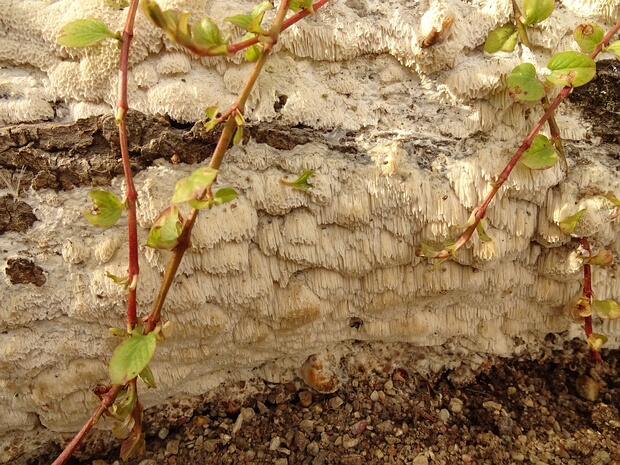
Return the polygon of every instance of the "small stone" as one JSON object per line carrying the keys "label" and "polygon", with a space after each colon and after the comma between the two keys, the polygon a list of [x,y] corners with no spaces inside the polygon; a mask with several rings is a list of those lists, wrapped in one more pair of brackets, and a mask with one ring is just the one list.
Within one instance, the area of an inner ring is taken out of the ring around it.
{"label": "small stone", "polygon": [[394,386],[393,383],[392,379],[388,379],[384,384],[384,390],[387,391],[393,389]]}
{"label": "small stone", "polygon": [[275,460],[275,465],[288,465],[288,459],[286,458],[279,458]]}
{"label": "small stone", "polygon": [[179,449],[180,441],[178,440],[171,440],[167,442],[166,447],[166,455],[177,455],[179,451]]}
{"label": "small stone", "polygon": [[525,457],[523,453],[519,452],[514,452],[510,454],[512,455],[511,456],[514,461],[523,462],[525,459]]}
{"label": "small stone", "polygon": [[202,448],[204,443],[204,437],[202,436],[198,436],[195,441],[194,446],[197,448]]}
{"label": "small stone", "polygon": [[441,409],[438,415],[439,420],[443,422],[445,424],[447,423],[450,417],[450,413],[447,409],[443,408],[445,409]]}
{"label": "small stone", "polygon": [[335,409],[339,408],[344,402],[344,400],[338,396],[337,396],[329,399],[328,403],[330,407],[330,408]]}
{"label": "small stone", "polygon": [[344,435],[342,441],[342,446],[345,448],[352,448],[358,445],[360,440],[359,438],[352,438],[347,435]]}
{"label": "small stone", "polygon": [[492,401],[487,401],[482,404],[484,408],[491,410],[493,410],[498,411],[502,409],[502,405],[496,402]]}
{"label": "small stone", "polygon": [[370,396],[370,399],[374,402],[378,401],[379,399],[379,395],[377,391],[375,390],[374,389]]}
{"label": "small stone", "polygon": [[586,375],[582,375],[577,378],[575,386],[579,396],[588,401],[592,402],[596,401],[599,395],[600,386],[595,380],[590,377]]}
{"label": "small stone", "polygon": [[413,460],[411,463],[411,465],[427,465],[429,464],[428,459],[425,454],[418,454]]}
{"label": "small stone", "polygon": [[389,456],[394,457],[397,455],[397,450],[394,446],[390,444],[386,449],[387,452]]}
{"label": "small stone", "polygon": [[295,445],[300,449],[298,450],[304,450],[310,442],[302,431],[295,431],[294,437],[294,441]]}
{"label": "small stone", "polygon": [[473,462],[473,458],[468,454],[462,454],[461,459],[463,462],[464,463],[471,463]]}
{"label": "small stone", "polygon": [[516,394],[517,390],[514,386],[509,386],[507,390],[508,395],[510,395],[511,396]]}
{"label": "small stone", "polygon": [[455,414],[461,413],[463,408],[463,402],[461,399],[457,398],[453,398],[450,400],[449,407],[450,411]]}
{"label": "small stone", "polygon": [[384,434],[388,434],[392,432],[394,428],[394,427],[393,423],[389,420],[385,420],[375,426],[375,430],[380,433]]}
{"label": "small stone", "polygon": [[311,456],[317,456],[320,450],[320,448],[317,442],[313,441],[307,445],[306,450]]}
{"label": "small stone", "polygon": [[308,434],[312,433],[314,429],[314,422],[311,420],[305,419],[301,421],[299,425],[299,429],[305,433]]}
{"label": "small stone", "polygon": [[[139,465],[158,465],[156,460],[152,459],[145,459],[140,462]],[[93,465],[96,463],[94,462],[93,462]],[[113,463],[118,463],[116,462],[115,462]]]}
{"label": "small stone", "polygon": [[280,447],[281,441],[280,437],[276,436],[271,440],[269,447],[269,450],[274,451],[278,449]]}
{"label": "small stone", "polygon": [[303,391],[299,393],[299,398],[301,406],[306,408],[312,405],[313,399],[312,393],[308,391]]}
{"label": "small stone", "polygon": [[203,449],[208,452],[212,453],[216,450],[218,442],[220,442],[216,439],[212,439],[204,442]]}
{"label": "small stone", "polygon": [[368,424],[366,420],[361,420],[351,425],[350,429],[352,434],[357,435],[362,434],[366,429]]}
{"label": "small stone", "polygon": [[158,437],[162,440],[166,439],[169,433],[169,430],[166,428],[164,427],[160,429],[158,433]]}
{"label": "small stone", "polygon": [[108,465],[107,462],[106,462],[103,460],[97,459],[99,460],[94,460],[91,465]]}

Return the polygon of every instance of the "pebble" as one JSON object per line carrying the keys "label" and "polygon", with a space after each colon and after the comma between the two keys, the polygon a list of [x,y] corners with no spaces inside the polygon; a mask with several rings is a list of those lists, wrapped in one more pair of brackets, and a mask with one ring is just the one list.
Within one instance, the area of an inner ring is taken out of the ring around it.
{"label": "pebble", "polygon": [[352,434],[357,435],[362,434],[366,429],[368,424],[366,420],[361,420],[351,425],[350,429]]}
{"label": "pebble", "polygon": [[514,452],[510,454],[512,455],[511,456],[514,461],[523,462],[525,459],[525,457],[523,453],[519,452]]}
{"label": "pebble", "polygon": [[345,434],[342,439],[342,446],[345,448],[352,448],[358,445],[361,439],[357,438],[352,438]]}
{"label": "pebble", "polygon": [[280,447],[281,441],[280,437],[276,436],[270,440],[269,450],[274,451],[278,449]]}
{"label": "pebble", "polygon": [[299,425],[299,429],[305,433],[309,434],[313,432],[314,428],[314,422],[311,420],[305,419],[301,421]]}
{"label": "pebble", "polygon": [[288,459],[286,458],[279,458],[275,460],[275,465],[288,465]]}
{"label": "pebble", "polygon": [[583,375],[578,377],[575,384],[578,394],[585,400],[592,402],[596,401],[599,395],[600,386],[595,380],[590,377],[586,375]]}
{"label": "pebble", "polygon": [[502,405],[499,403],[492,401],[487,401],[482,404],[484,408],[491,410],[495,410],[497,411],[502,409]]}
{"label": "pebble", "polygon": [[443,422],[445,424],[447,423],[450,417],[450,413],[447,409],[443,408],[445,409],[441,409],[438,415],[439,420]]}
{"label": "pebble", "polygon": [[337,396],[329,399],[328,403],[330,407],[330,408],[335,409],[339,408],[344,402],[345,401],[341,398]]}
{"label": "pebble", "polygon": [[461,413],[463,409],[463,402],[461,399],[457,398],[453,398],[450,400],[449,407],[450,411],[455,414]]}
{"label": "pebble", "polygon": [[167,442],[166,447],[166,455],[177,455],[179,451],[179,449],[180,441],[175,439],[176,440],[171,440]]}
{"label": "pebble", "polygon": [[393,432],[394,428],[392,421],[388,420],[386,420],[376,425],[375,428],[376,431],[383,434],[387,434]]}
{"label": "pebble", "polygon": [[320,448],[317,442],[313,441],[307,445],[306,450],[311,456],[317,456],[320,450]]}
{"label": "pebble", "polygon": [[379,393],[375,390],[374,389],[370,396],[370,399],[374,402],[378,401],[379,399]]}
{"label": "pebble", "polygon": [[429,463],[427,456],[424,454],[420,454],[416,456],[411,463],[411,465],[428,465]]}
{"label": "pebble", "polygon": [[303,391],[299,393],[299,398],[301,406],[306,408],[312,405],[313,399],[312,393],[308,391]]}
{"label": "pebble", "polygon": [[166,428],[164,427],[160,429],[158,433],[158,437],[162,440],[166,439],[169,433],[169,430]]}

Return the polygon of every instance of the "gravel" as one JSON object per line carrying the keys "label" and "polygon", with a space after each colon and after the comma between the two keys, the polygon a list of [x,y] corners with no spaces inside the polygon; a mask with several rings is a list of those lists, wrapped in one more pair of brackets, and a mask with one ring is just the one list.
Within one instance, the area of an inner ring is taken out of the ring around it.
{"label": "gravel", "polygon": [[[176,403],[176,410],[163,408],[146,412],[147,452],[145,457],[130,460],[127,465],[244,464],[306,465],[337,464],[349,465],[388,464],[426,465],[439,464],[505,464],[618,465],[620,461],[620,374],[617,367],[620,351],[604,352],[605,365],[590,360],[587,347],[580,341],[573,341],[560,350],[541,352],[537,358],[492,359],[468,379],[455,382],[449,371],[428,376],[418,374],[414,360],[378,355],[366,358],[363,367],[356,359],[344,357],[341,361],[342,377],[340,387],[333,395],[314,392],[299,379],[286,384],[270,384],[255,380],[253,395],[231,399],[232,386],[225,386],[209,396]],[[118,442],[108,442],[113,448],[102,446],[107,442],[99,440],[86,444],[73,464],[111,465],[118,463]],[[49,463],[49,456],[30,461],[30,465]]]}

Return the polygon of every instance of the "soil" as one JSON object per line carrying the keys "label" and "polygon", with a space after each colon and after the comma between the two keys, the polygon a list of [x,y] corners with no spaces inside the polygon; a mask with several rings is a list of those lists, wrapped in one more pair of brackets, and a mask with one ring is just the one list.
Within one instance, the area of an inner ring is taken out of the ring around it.
{"label": "soil", "polygon": [[[537,464],[600,465],[620,463],[620,392],[619,351],[603,352],[604,363],[593,362],[585,342],[575,340],[559,348],[550,335],[549,347],[533,357],[488,360],[471,372],[463,365],[458,369],[427,376],[417,373],[415,360],[401,346],[386,351],[385,346],[362,343],[364,356],[346,356],[341,359],[341,386],[335,393],[326,395],[311,390],[300,379],[284,384],[271,384],[259,381],[223,386],[207,397],[173,401],[166,405],[145,412],[147,450],[145,456],[128,460],[127,465],[243,464],[308,465],[337,464],[349,465],[376,464]],[[119,441],[90,441],[70,464],[119,465]],[[27,461],[30,465],[50,463],[51,454]],[[253,395],[239,397],[238,393],[251,390]]]}

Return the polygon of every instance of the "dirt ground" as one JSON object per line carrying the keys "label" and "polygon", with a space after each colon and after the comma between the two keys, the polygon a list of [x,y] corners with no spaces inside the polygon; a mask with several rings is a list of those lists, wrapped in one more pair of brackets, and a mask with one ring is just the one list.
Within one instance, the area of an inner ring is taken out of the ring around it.
{"label": "dirt ground", "polygon": [[[574,340],[560,349],[551,340],[549,348],[532,357],[489,360],[472,373],[463,368],[429,376],[418,374],[415,360],[400,349],[390,353],[367,344],[363,364],[358,357],[343,357],[340,368],[345,377],[336,393],[326,395],[313,392],[299,379],[284,385],[252,382],[253,395],[240,398],[235,394],[249,387],[243,383],[219,388],[210,401],[199,398],[171,402],[162,408],[147,410],[145,415],[148,431],[146,456],[128,461],[129,465],[241,464],[310,465],[334,464],[351,465],[382,464],[535,464],[600,465],[620,463],[620,375],[619,371],[620,351],[603,352],[605,364],[593,362],[584,341]],[[70,464],[119,465],[119,441],[90,441]],[[52,454],[28,460],[29,465],[51,463]]]}

